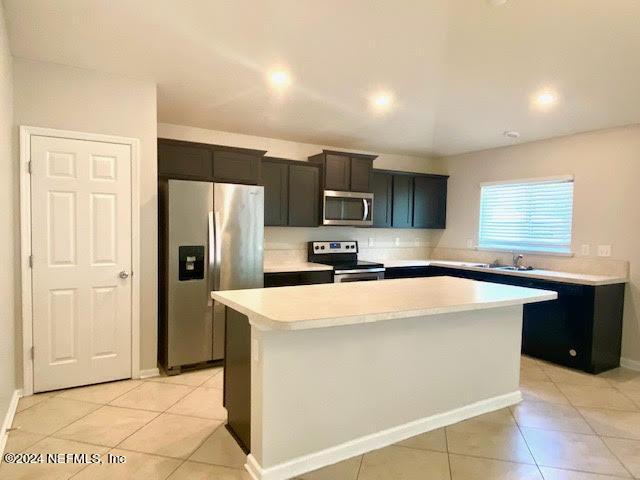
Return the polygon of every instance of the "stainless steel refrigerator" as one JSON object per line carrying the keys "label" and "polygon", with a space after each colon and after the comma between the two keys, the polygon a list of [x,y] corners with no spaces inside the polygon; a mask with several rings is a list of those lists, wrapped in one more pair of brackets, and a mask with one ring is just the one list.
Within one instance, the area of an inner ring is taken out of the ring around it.
{"label": "stainless steel refrigerator", "polygon": [[159,362],[168,373],[178,373],[182,366],[223,359],[224,351],[225,307],[210,299],[211,290],[226,290],[263,287],[263,257],[264,187],[232,184],[176,180],[160,180],[159,185],[159,336]]}

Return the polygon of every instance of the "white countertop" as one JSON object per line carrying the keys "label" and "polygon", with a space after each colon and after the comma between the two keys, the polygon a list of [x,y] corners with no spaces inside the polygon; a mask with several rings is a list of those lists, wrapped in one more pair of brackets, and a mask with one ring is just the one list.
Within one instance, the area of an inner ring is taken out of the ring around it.
{"label": "white countertop", "polygon": [[265,262],[263,267],[264,273],[275,273],[292,272],[315,271],[324,271],[333,270],[332,266],[323,264],[308,262],[282,262],[278,263],[274,262]]}
{"label": "white countertop", "polygon": [[251,323],[262,329],[294,330],[338,326],[446,313],[503,307],[556,299],[558,294],[550,291],[511,286],[451,277],[430,277],[422,278],[397,279],[373,282],[357,282],[211,292],[212,298],[248,316]]}
{"label": "white countertop", "polygon": [[528,271],[515,271],[495,269],[473,266],[482,262],[468,262],[441,260],[395,260],[383,262],[386,268],[420,266],[425,266],[429,265],[434,266],[447,267],[506,275],[547,280],[568,283],[597,286],[602,285],[624,283],[628,282],[628,278],[614,275],[601,275],[587,274],[536,269]]}

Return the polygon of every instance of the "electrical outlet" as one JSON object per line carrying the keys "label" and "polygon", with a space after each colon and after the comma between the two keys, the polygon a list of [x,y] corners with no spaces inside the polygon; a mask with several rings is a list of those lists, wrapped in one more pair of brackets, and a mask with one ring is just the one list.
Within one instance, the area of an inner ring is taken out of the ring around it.
{"label": "electrical outlet", "polygon": [[373,237],[369,237],[368,240],[368,246],[370,247],[374,247],[375,245],[375,239]]}
{"label": "electrical outlet", "polygon": [[586,244],[585,244],[581,246],[581,253],[583,256],[587,256],[590,255],[590,245]]}
{"label": "electrical outlet", "polygon": [[400,239],[399,237],[395,237],[394,242],[395,246],[400,246]]}
{"label": "electrical outlet", "polygon": [[467,239],[466,245],[468,249],[472,249],[473,247],[473,239]]}
{"label": "electrical outlet", "polygon": [[603,257],[610,257],[611,255],[611,245],[598,245],[598,256]]}

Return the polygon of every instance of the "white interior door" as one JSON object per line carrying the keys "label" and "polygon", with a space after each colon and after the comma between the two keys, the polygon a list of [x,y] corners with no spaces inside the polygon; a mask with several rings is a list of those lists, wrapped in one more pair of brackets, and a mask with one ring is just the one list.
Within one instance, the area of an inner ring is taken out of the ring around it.
{"label": "white interior door", "polygon": [[38,392],[131,377],[131,217],[131,146],[121,144],[42,136],[31,136],[31,172],[32,252],[33,256],[32,285],[33,299],[34,391]]}

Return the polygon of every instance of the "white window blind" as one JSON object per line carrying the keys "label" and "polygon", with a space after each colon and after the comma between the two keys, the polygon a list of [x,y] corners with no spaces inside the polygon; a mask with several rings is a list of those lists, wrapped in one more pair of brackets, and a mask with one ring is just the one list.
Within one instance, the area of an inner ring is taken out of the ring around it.
{"label": "white window blind", "polygon": [[570,253],[571,249],[572,215],[573,205],[573,177],[551,179],[483,184],[481,188],[479,248],[518,251],[561,253]]}

